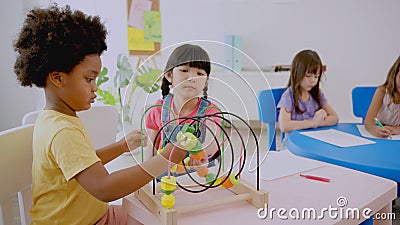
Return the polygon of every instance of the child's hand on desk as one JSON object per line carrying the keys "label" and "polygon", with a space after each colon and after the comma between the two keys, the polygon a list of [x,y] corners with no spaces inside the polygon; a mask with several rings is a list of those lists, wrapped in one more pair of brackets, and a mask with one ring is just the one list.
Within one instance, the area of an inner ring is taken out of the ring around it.
{"label": "child's hand on desk", "polygon": [[321,110],[316,111],[313,119],[314,123],[314,128],[318,127],[320,126],[322,121],[327,117],[327,112],[323,109],[319,109]]}
{"label": "child's hand on desk", "polygon": [[124,137],[120,140],[121,144],[122,144],[127,147],[129,147],[125,149],[125,152],[133,151],[135,149],[141,146],[143,140],[143,147],[147,146],[147,133],[143,131],[141,134],[140,130],[134,130],[130,132]]}
{"label": "child's hand on desk", "polygon": [[391,130],[387,128],[389,127],[382,127],[376,126],[375,130],[374,128],[374,133],[373,135],[377,137],[384,138],[386,138],[393,134],[389,131]]}
{"label": "child's hand on desk", "polygon": [[385,126],[385,128],[387,128],[390,132],[391,135],[395,135],[400,134],[400,127],[398,126]]}

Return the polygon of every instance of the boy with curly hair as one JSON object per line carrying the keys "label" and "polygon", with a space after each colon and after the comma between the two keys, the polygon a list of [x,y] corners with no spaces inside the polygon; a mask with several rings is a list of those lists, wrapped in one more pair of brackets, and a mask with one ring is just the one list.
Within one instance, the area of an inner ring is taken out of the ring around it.
{"label": "boy with curly hair", "polygon": [[[118,199],[137,190],[163,172],[168,164],[168,158],[174,147],[170,143],[162,153],[139,165],[128,168],[109,174],[103,165],[125,152],[139,147],[144,136],[137,130],[131,132],[124,138],[110,145],[95,151],[92,143],[81,121],[75,112],[89,109],[96,98],[96,79],[102,67],[100,55],[107,49],[106,40],[107,31],[98,16],[89,16],[78,10],[72,11],[68,5],[64,9],[53,5],[45,9],[35,8],[29,12],[14,46],[14,50],[18,53],[14,68],[15,72],[22,86],[36,86],[44,89],[46,101],[44,109],[39,113],[34,129],[33,140],[32,191],[33,205],[31,209],[32,224],[125,224],[127,215],[120,206],[109,206],[107,202]],[[186,152],[180,148],[176,148],[172,157],[174,164],[179,162],[185,157]]]}

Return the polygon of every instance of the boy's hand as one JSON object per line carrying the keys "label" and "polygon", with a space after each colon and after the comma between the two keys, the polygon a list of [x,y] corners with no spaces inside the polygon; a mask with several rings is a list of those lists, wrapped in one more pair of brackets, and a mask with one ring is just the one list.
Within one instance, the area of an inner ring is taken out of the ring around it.
{"label": "boy's hand", "polygon": [[125,152],[133,151],[135,149],[141,146],[143,140],[143,147],[147,146],[147,140],[148,138],[146,132],[141,133],[140,130],[134,130],[130,132],[125,136],[125,137],[120,140],[127,148],[126,147]]}

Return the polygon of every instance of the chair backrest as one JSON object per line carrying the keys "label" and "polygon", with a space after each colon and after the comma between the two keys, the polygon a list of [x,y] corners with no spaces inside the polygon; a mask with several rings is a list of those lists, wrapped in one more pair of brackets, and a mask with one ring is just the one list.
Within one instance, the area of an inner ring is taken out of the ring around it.
{"label": "chair backrest", "polygon": [[[19,219],[21,224],[30,224],[29,210],[32,205],[31,195],[32,173],[32,149],[33,125],[25,125],[0,132],[0,178],[1,182],[0,201],[0,224],[17,224],[15,216],[19,214],[20,215]],[[18,206],[19,212],[15,212],[15,202],[18,195]]]}
{"label": "chair backrest", "polygon": [[[282,94],[286,88],[277,88],[275,89],[261,90],[258,94],[258,104],[259,120],[263,123],[267,123],[268,131],[268,142],[269,150],[276,150],[276,130],[279,129],[276,125],[279,116],[279,112],[276,107],[276,106],[279,101]],[[282,136],[283,138],[283,133]]]}
{"label": "chair backrest", "polygon": [[[77,113],[86,127],[88,133],[91,138],[94,145],[95,149],[102,147],[115,142],[118,126],[118,119],[119,115],[118,111],[115,107],[108,105],[102,106],[94,106],[89,109],[85,111],[81,111]],[[35,112],[30,112],[25,115],[22,120],[22,125],[29,124],[34,124],[38,115],[39,111],[33,111]]]}
{"label": "chair backrest", "polygon": [[376,90],[377,86],[361,86],[357,87],[352,88],[352,104],[353,114],[358,117],[362,117],[362,124],[364,121],[365,117],[367,113],[374,94]]}

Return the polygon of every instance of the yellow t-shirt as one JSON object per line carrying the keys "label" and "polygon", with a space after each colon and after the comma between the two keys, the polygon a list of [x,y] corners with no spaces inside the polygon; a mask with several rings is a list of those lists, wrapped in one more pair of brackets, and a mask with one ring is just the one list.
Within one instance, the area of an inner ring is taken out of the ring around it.
{"label": "yellow t-shirt", "polygon": [[44,110],[39,113],[34,129],[33,140],[32,192],[33,204],[30,212],[32,220],[32,224],[78,224],[80,225],[93,224],[106,214],[108,204],[97,199],[87,192],[74,178],[74,176],[100,160],[95,153],[93,145],[87,133],[83,124],[79,118],[67,115],[51,110]]}

